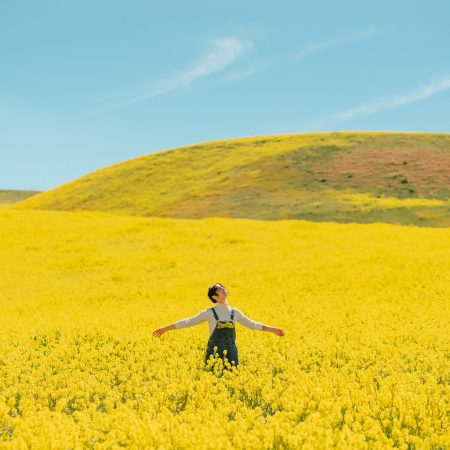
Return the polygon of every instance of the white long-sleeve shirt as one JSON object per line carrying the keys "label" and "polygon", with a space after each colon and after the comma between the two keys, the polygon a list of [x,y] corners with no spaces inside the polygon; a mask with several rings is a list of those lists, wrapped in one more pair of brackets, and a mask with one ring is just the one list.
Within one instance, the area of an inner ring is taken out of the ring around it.
{"label": "white long-sleeve shirt", "polygon": [[[205,321],[208,321],[210,336],[211,336],[216,326],[216,320],[213,313],[210,308],[208,308],[203,310],[193,317],[182,319],[174,323],[176,329],[193,326],[201,323]],[[255,330],[262,330],[263,324],[255,321],[247,317],[237,308],[233,307],[234,315],[233,323],[237,322],[248,328]],[[218,303],[214,307],[214,308],[220,321],[231,321],[231,305]]]}

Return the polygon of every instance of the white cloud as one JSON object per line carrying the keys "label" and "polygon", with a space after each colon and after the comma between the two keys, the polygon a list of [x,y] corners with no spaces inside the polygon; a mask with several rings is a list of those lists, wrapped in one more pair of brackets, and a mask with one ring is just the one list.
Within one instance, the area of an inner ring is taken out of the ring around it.
{"label": "white cloud", "polygon": [[129,104],[151,99],[168,93],[180,90],[187,87],[196,81],[207,76],[220,71],[231,65],[248,51],[252,46],[251,42],[233,37],[228,37],[211,41],[211,51],[199,59],[193,64],[191,68],[181,71],[165,79],[161,80],[150,90],[127,100],[125,103]]}
{"label": "white cloud", "polygon": [[429,97],[439,92],[445,91],[450,89],[450,76],[444,76],[429,83],[429,84],[421,86],[414,90],[406,93],[401,93],[395,94],[389,97],[383,98],[354,107],[335,114],[330,117],[337,119],[345,119],[357,116],[371,114],[399,107],[408,104],[416,102]]}
{"label": "white cloud", "polygon": [[351,43],[368,39],[377,36],[384,34],[389,30],[387,29],[381,30],[373,26],[365,30],[353,32],[345,36],[338,37],[322,41],[315,42],[307,45],[298,52],[295,57],[297,59],[302,58],[310,54],[333,47]]}
{"label": "white cloud", "polygon": [[246,78],[253,76],[258,73],[270,67],[274,64],[272,61],[265,61],[249,66],[245,68],[238,69],[230,72],[224,76],[224,79],[231,82],[237,81]]}
{"label": "white cloud", "polygon": [[235,81],[253,76],[255,74],[260,70],[256,67],[250,67],[250,68],[234,71],[229,74],[224,78],[229,81]]}
{"label": "white cloud", "polygon": [[436,78],[429,83],[418,87],[410,92],[398,93],[359,105],[312,121],[306,124],[302,127],[311,130],[322,128],[338,121],[360,116],[373,114],[387,110],[393,109],[425,99],[440,92],[450,90],[450,74],[439,78]]}

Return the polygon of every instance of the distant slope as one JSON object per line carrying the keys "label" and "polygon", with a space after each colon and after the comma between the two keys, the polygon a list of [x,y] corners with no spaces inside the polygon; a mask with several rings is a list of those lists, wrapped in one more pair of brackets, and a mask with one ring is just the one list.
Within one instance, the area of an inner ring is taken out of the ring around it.
{"label": "distant slope", "polygon": [[275,220],[280,219],[303,219],[317,221],[358,222],[381,222],[435,226],[450,226],[450,134],[391,132],[325,132],[245,138],[211,142],[156,152],[107,167],[23,201],[13,207],[64,210],[96,210],[133,215],[184,218],[199,218],[217,216]]}
{"label": "distant slope", "polygon": [[29,197],[40,193],[42,191],[26,190],[0,190],[0,206],[6,204],[10,204],[18,202],[23,200]]}

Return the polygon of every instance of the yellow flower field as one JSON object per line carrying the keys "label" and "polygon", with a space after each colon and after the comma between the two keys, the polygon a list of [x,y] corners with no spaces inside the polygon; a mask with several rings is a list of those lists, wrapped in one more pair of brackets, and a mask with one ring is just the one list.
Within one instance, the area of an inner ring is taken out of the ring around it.
{"label": "yellow flower field", "polygon": [[[32,211],[0,208],[0,349],[0,449],[132,448],[267,449],[450,449],[450,229],[399,226],[383,224],[345,224],[215,218],[192,220],[116,216],[104,213]],[[168,332],[158,339],[151,336],[154,329],[193,315],[212,304],[206,295],[208,285],[220,281],[229,291],[228,302],[256,321],[286,330],[285,337],[237,326],[240,367],[231,371],[203,366],[203,354],[208,337],[207,323]]]}

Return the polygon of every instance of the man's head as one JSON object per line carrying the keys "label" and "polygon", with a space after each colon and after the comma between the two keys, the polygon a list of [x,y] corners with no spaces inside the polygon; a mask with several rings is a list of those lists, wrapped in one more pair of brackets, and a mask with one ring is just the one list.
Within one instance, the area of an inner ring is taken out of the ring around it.
{"label": "man's head", "polygon": [[215,284],[209,287],[208,290],[208,296],[213,303],[218,303],[216,302],[222,303],[225,301],[228,295],[228,292],[224,286],[220,283],[215,283]]}

